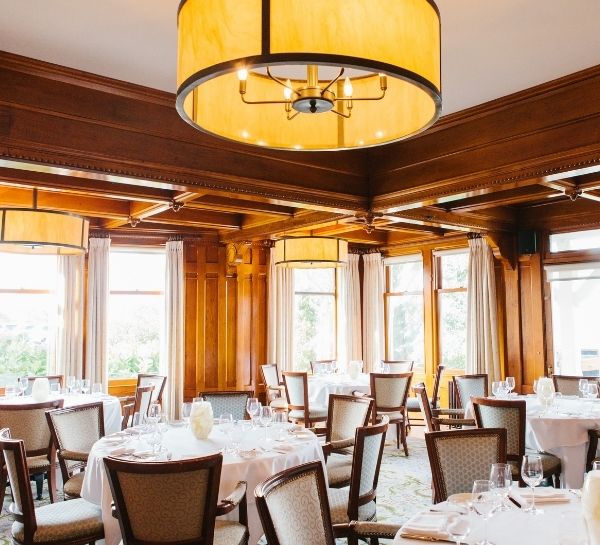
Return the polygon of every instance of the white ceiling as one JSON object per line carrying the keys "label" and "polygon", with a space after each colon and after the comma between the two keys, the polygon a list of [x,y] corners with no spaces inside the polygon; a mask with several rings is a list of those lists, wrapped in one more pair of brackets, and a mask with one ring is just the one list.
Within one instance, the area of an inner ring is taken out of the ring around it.
{"label": "white ceiling", "polygon": [[[600,0],[436,0],[442,15],[442,61],[444,114],[458,111],[600,63]],[[43,60],[171,92],[175,92],[176,42],[176,12],[180,0],[0,0],[0,49]]]}

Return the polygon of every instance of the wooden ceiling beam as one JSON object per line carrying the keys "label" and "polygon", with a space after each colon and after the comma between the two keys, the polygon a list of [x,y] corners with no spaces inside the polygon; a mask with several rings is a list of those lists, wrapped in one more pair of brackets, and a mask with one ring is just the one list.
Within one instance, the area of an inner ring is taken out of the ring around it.
{"label": "wooden ceiling beam", "polygon": [[445,229],[456,230],[484,232],[491,231],[509,231],[513,229],[513,226],[496,220],[492,220],[469,216],[445,211],[430,207],[425,207],[420,209],[404,210],[393,215],[406,222],[413,223],[420,225],[440,227]]}
{"label": "wooden ceiling beam", "polygon": [[[174,226],[190,226],[196,228],[206,228],[222,230],[239,230],[241,227],[241,216],[233,214],[228,214],[219,212],[215,212],[195,210],[187,210],[184,208],[176,212],[169,209],[148,217],[150,223]],[[110,229],[111,223],[107,222],[101,226],[105,229]],[[140,225],[144,225],[145,221],[141,220]]]}
{"label": "wooden ceiling beam", "polygon": [[483,210],[500,206],[507,206],[525,203],[542,199],[555,195],[556,191],[551,188],[543,188],[536,185],[532,185],[511,190],[494,192],[451,202],[441,207],[448,211],[457,212],[469,212]]}
{"label": "wooden ceiling beam", "polygon": [[247,200],[225,197],[218,195],[212,195],[208,194],[201,197],[186,205],[189,208],[214,210],[227,212],[244,213],[253,213],[273,216],[292,217],[296,211],[296,208],[251,200]]}

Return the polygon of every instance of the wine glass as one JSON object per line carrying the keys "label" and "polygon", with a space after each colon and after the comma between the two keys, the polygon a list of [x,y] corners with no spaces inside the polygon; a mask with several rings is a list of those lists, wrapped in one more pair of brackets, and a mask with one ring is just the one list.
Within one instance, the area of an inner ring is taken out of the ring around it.
{"label": "wine glass", "polygon": [[488,480],[476,480],[474,482],[472,496],[472,506],[475,513],[483,518],[483,540],[476,543],[476,545],[494,545],[487,540],[487,521],[494,513],[499,506],[498,497],[493,491],[493,483]]}
{"label": "wine glass", "polygon": [[586,391],[585,393],[585,397],[592,399],[594,399],[598,397],[598,383],[594,382],[588,382]]}
{"label": "wine glass", "polygon": [[234,421],[233,417],[231,413],[224,413],[219,416],[219,421],[221,429],[227,439],[227,445],[224,452],[230,452],[231,448],[228,446],[231,441],[231,435]]}
{"label": "wine glass", "polygon": [[255,418],[260,410],[260,401],[256,398],[247,398],[246,409],[251,419],[254,427],[255,422]]}
{"label": "wine glass", "polygon": [[581,397],[585,397],[585,394],[587,390],[588,384],[588,380],[586,379],[579,379],[578,388],[581,395]]}
{"label": "wine glass", "polygon": [[90,379],[84,379],[82,380],[81,381],[81,390],[83,394],[87,394],[90,390]]}
{"label": "wine glass", "polygon": [[492,393],[494,397],[499,397],[500,394],[499,394],[501,387],[501,382],[499,381],[496,381],[492,382]]}
{"label": "wine glass", "polygon": [[461,545],[466,539],[470,533],[471,529],[468,515],[456,514],[448,517],[446,527],[446,531],[449,537],[455,541],[457,545]]}
{"label": "wine glass", "polygon": [[507,376],[505,380],[507,387],[509,391],[509,394],[512,394],[512,392],[514,389],[516,384],[515,382],[515,378],[511,376]]}
{"label": "wine glass", "polygon": [[22,396],[25,396],[25,392],[27,391],[29,384],[29,379],[26,377],[21,377],[18,383],[20,391]]}
{"label": "wine glass", "polygon": [[273,412],[271,407],[267,405],[268,406],[262,406],[260,410],[259,416],[260,424],[264,427],[265,433],[265,442],[269,441],[268,433],[268,429],[271,425],[272,421]]}
{"label": "wine glass", "polygon": [[78,378],[75,382],[74,391],[76,393],[80,393],[81,391],[82,385],[82,381],[79,379]]}
{"label": "wine glass", "polygon": [[499,495],[502,501],[501,505],[499,510],[507,510],[506,504],[512,483],[512,466],[509,464],[499,463],[495,463],[491,465],[490,480],[493,484],[494,489]]}
{"label": "wine glass", "polygon": [[334,360],[334,361],[331,362],[330,367],[332,374],[333,374],[337,373],[338,369],[338,362]]}
{"label": "wine glass", "polygon": [[272,419],[273,425],[276,431],[277,439],[281,440],[284,435],[286,425],[288,422],[288,416],[286,411],[274,411]]}
{"label": "wine glass", "polygon": [[538,455],[530,455],[526,454],[523,458],[521,472],[523,480],[531,489],[532,493],[532,505],[524,510],[535,515],[543,513],[543,510],[536,508],[535,503],[535,487],[541,483],[543,479],[543,469],[541,457]]}
{"label": "wine glass", "polygon": [[382,372],[385,374],[390,374],[390,365],[386,363],[383,363],[382,366]]}
{"label": "wine glass", "polygon": [[132,419],[132,430],[139,440],[141,436],[143,427],[145,423],[144,415],[139,412],[134,412]]}
{"label": "wine glass", "polygon": [[99,382],[97,382],[93,384],[92,389],[92,394],[95,395],[101,395],[103,392],[102,388],[102,384]]}
{"label": "wine glass", "polygon": [[54,382],[50,384],[50,392],[52,396],[59,396],[60,394],[60,384],[56,382]]}
{"label": "wine glass", "polygon": [[76,379],[75,376],[68,376],[67,379],[66,384],[68,391],[69,394],[71,394],[76,383]]}
{"label": "wine glass", "polygon": [[182,418],[186,424],[186,427],[189,427],[190,422],[190,418],[192,407],[192,403],[190,402],[186,402],[182,403],[182,408],[181,415],[182,413]]}

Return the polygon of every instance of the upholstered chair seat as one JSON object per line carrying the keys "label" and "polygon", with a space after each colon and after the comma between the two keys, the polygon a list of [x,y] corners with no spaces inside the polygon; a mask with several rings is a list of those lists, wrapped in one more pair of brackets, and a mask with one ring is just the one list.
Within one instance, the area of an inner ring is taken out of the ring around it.
{"label": "upholstered chair seat", "polygon": [[63,487],[64,494],[72,498],[77,498],[81,496],[81,491],[85,474],[86,473],[82,471],[73,475],[68,481],[64,482]]}
{"label": "upholstered chair seat", "polygon": [[[327,417],[327,408],[319,406],[314,405],[309,408],[308,416],[309,420],[322,419]],[[288,413],[289,418],[301,420],[305,419],[305,410],[290,410]]]}
{"label": "upholstered chair seat", "polygon": [[[332,487],[328,492],[332,522],[333,524],[349,522],[348,512],[349,494],[349,488],[334,489]],[[374,500],[358,507],[358,520],[365,521],[371,521],[376,519],[376,504]]]}
{"label": "upholstered chair seat", "polygon": [[326,466],[327,470],[328,483],[329,487],[337,488],[347,486],[350,482],[352,467],[352,456],[337,454],[333,454],[328,457]]}
{"label": "upholstered chair seat", "polygon": [[248,531],[246,527],[238,522],[232,521],[216,520],[215,523],[213,545],[245,545],[248,541]]}
{"label": "upholstered chair seat", "polygon": [[286,410],[287,410],[288,406],[286,399],[282,397],[278,397],[271,400],[269,404],[273,409]]}
{"label": "upholstered chair seat", "polygon": [[416,397],[408,397],[406,406],[408,411],[413,412],[419,412],[420,410],[419,403]]}

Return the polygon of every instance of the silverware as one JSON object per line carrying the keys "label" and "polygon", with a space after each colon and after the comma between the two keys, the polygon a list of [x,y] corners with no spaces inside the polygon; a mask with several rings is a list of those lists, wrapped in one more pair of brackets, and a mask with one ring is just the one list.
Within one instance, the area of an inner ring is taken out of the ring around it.
{"label": "silverware", "polygon": [[522,505],[518,502],[511,496],[508,496],[509,501],[511,501],[517,508],[521,509],[522,507]]}
{"label": "silverware", "polygon": [[[429,542],[438,542],[451,543],[456,544],[455,540],[448,538],[442,538],[430,536],[425,536],[413,534],[399,534],[404,539],[410,539]],[[459,545],[468,545],[463,542]]]}

